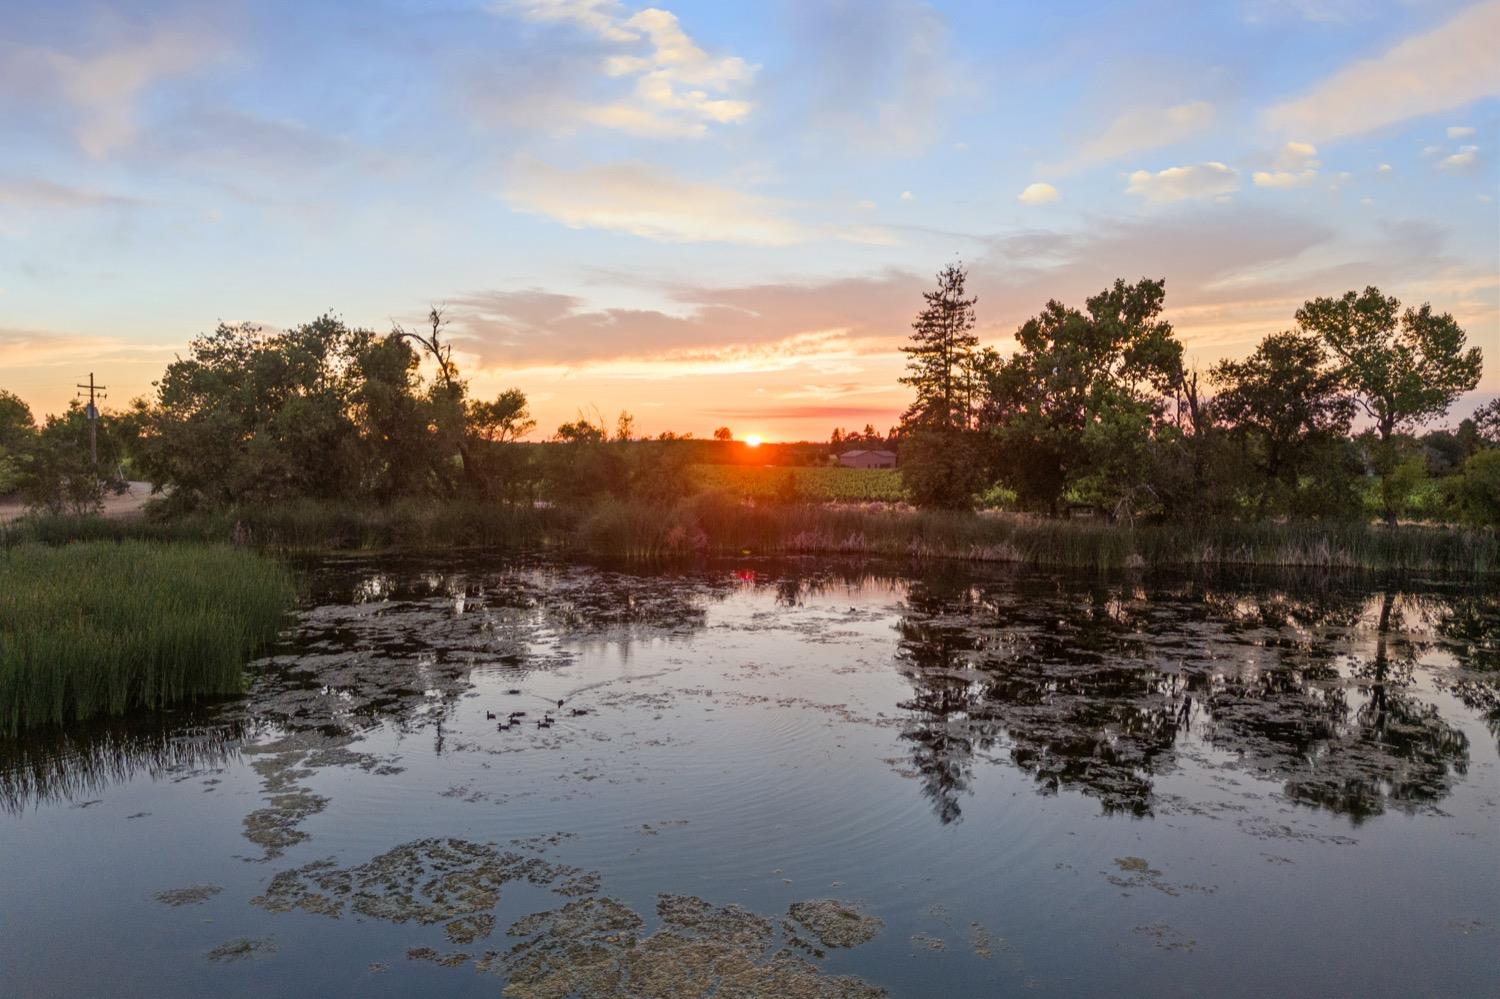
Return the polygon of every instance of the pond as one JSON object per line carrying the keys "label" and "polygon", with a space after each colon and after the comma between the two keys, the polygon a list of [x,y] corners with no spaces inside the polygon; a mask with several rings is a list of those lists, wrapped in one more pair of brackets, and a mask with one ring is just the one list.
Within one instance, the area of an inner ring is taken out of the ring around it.
{"label": "pond", "polygon": [[249,995],[774,996],[809,997],[1038,995],[1494,994],[1500,966],[1500,596],[1452,586],[1270,577],[1094,578],[1014,570],[751,559],[671,572],[630,572],[541,558],[323,559],[306,567],[307,598],[272,656],[252,664],[249,695],[225,704],[29,738],[0,748],[0,977],[5,995]]}

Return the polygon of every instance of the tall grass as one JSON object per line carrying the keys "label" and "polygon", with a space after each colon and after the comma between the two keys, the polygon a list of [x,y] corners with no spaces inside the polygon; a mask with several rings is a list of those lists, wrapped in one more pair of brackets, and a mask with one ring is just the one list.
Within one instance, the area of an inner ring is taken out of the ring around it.
{"label": "tall grass", "polygon": [[554,547],[587,554],[647,561],[722,553],[873,555],[917,559],[959,559],[1099,570],[1203,566],[1256,566],[1326,570],[1422,573],[1459,577],[1500,573],[1500,538],[1494,531],[1410,524],[1394,529],[1366,522],[1245,522],[1224,520],[1191,524],[1122,525],[1100,520],[1057,520],[1010,513],[920,511],[880,504],[758,503],[711,491],[669,503],[603,499],[573,506],[547,507],[470,502],[433,502],[360,507],[309,502],[191,514],[168,520],[28,519],[0,529],[0,546],[32,542],[56,544],[82,538],[245,543],[262,548],[290,550],[500,548]]}
{"label": "tall grass", "polygon": [[243,664],[274,637],[295,592],[285,567],[261,554],[225,547],[123,541],[78,543],[54,547],[26,543],[0,551],[0,735],[11,736],[28,727],[69,722],[243,690]]}

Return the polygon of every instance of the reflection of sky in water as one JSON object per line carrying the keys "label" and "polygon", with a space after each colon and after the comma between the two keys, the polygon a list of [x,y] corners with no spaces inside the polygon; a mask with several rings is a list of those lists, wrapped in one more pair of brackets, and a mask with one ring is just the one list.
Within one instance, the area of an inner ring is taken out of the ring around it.
{"label": "reflection of sky in water", "polygon": [[[404,958],[413,946],[453,952],[440,927],[251,905],[277,873],[329,857],[348,868],[429,836],[483,843],[569,833],[547,849],[547,861],[601,874],[600,893],[641,914],[649,934],[658,893],[692,895],[777,918],[799,899],[845,898],[886,923],[871,942],[814,961],[826,974],[854,975],[899,994],[1230,992],[1475,993],[1500,976],[1496,660],[1500,613],[1495,597],[1259,584],[1112,582],[946,568],[898,578],[803,563],[752,563],[698,574],[646,576],[538,562],[514,567],[344,560],[310,568],[311,605],[240,704],[32,741],[6,757],[0,830],[0,968],[37,994],[99,991],[102,981],[130,992],[496,993],[501,980]],[[508,949],[512,921],[568,901],[524,880],[499,888],[493,936],[464,950]],[[231,938],[274,938],[276,952],[221,966],[202,955]],[[167,909],[151,895],[198,883],[225,888],[201,904]],[[495,729],[514,710],[527,712],[508,732]]]}

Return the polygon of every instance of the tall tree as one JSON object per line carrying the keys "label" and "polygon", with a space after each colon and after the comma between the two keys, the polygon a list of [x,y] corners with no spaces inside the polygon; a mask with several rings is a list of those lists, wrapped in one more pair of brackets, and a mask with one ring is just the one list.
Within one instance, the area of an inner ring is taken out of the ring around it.
{"label": "tall tree", "polygon": [[[1392,442],[1393,435],[1445,413],[1458,395],[1476,387],[1483,361],[1478,347],[1465,350],[1466,334],[1449,313],[1435,314],[1429,304],[1400,312],[1400,302],[1370,285],[1361,293],[1350,291],[1338,299],[1323,297],[1308,301],[1295,315],[1303,329],[1320,337],[1339,361],[1341,373],[1360,407],[1373,422],[1379,438],[1377,469],[1384,479],[1393,475],[1401,463]],[[1398,510],[1388,499],[1384,515],[1394,525]]]}
{"label": "tall tree", "polygon": [[1353,413],[1353,402],[1343,390],[1341,373],[1328,365],[1327,355],[1317,338],[1295,332],[1269,334],[1249,357],[1241,361],[1223,360],[1211,370],[1211,379],[1219,391],[1214,401],[1214,413],[1240,441],[1259,475],[1257,513],[1264,515],[1276,500],[1296,494],[1301,477],[1316,474],[1319,453],[1331,441],[1347,433]]}
{"label": "tall tree", "polygon": [[974,332],[976,298],[966,295],[966,271],[956,263],[938,273],[936,290],[922,293],[925,304],[914,322],[910,343],[901,349],[908,355],[907,373],[900,381],[915,388],[916,397],[902,418],[901,451],[904,484],[909,497],[921,507],[966,508],[972,504],[974,493],[982,483],[972,427],[974,361],[979,343]]}
{"label": "tall tree", "polygon": [[1051,300],[1042,312],[1017,330],[1018,351],[991,373],[983,423],[995,446],[996,470],[1023,502],[1055,512],[1066,490],[1077,487],[1096,502],[1122,508],[1143,488],[1147,443],[1165,411],[1166,398],[1182,385],[1182,348],[1169,323],[1160,318],[1165,292],[1164,281],[1144,279],[1132,285],[1121,280],[1086,301],[1083,311]]}
{"label": "tall tree", "polygon": [[961,264],[950,264],[937,274],[937,289],[923,293],[925,306],[912,324],[913,334],[909,344],[901,349],[908,355],[908,373],[899,381],[916,389],[916,397],[903,418],[905,424],[947,430],[966,427],[968,423],[968,368],[978,347],[978,340],[974,332],[976,298],[966,295],[967,273]]}

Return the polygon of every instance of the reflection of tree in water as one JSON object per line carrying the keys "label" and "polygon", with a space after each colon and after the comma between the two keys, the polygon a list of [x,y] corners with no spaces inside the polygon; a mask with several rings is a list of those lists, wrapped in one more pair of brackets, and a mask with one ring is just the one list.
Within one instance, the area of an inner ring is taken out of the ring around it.
{"label": "reflection of tree in water", "polygon": [[1371,601],[1325,592],[1303,597],[1277,591],[1262,597],[1185,585],[1146,591],[1100,585],[1081,587],[1033,578],[982,587],[939,577],[914,583],[900,628],[902,668],[915,688],[903,737],[912,744],[911,760],[941,821],[955,821],[971,783],[974,757],[1002,744],[1045,794],[1067,787],[1099,799],[1106,813],[1151,814],[1156,775],[1172,768],[1193,743],[1229,752],[1254,769],[1283,776],[1288,797],[1360,819],[1392,807],[1411,810],[1445,797],[1468,763],[1468,740],[1439,711],[1411,694],[1413,669],[1430,640],[1433,602],[1386,594]]}

